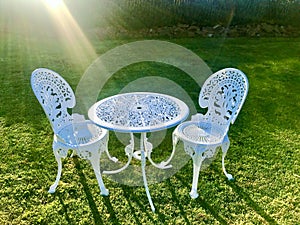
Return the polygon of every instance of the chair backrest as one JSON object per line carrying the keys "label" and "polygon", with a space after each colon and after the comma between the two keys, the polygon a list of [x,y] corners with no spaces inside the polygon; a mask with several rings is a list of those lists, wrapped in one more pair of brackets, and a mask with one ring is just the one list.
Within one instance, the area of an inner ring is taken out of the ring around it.
{"label": "chair backrest", "polygon": [[218,126],[223,130],[223,129],[227,130],[231,122],[233,124],[239,113],[246,98],[248,91],[248,80],[245,74],[239,70],[234,68],[225,68],[213,74],[206,80],[201,89],[199,99],[199,103],[200,107],[205,108],[209,108],[205,116],[214,124]]}
{"label": "chair backrest", "polygon": [[71,123],[72,117],[68,112],[68,108],[73,108],[76,103],[75,96],[73,91],[69,85],[60,75],[55,72],[48,69],[40,68],[33,71],[31,77],[31,83],[32,89],[48,118],[54,131],[54,133],[58,133],[61,128]]}

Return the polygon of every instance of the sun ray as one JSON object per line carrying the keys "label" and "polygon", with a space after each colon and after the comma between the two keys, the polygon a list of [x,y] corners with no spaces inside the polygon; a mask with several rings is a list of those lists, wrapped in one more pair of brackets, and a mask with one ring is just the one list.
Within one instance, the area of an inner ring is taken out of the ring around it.
{"label": "sun ray", "polygon": [[62,0],[44,0],[45,4],[53,18],[54,23],[57,30],[59,39],[63,44],[67,50],[69,54],[69,56],[73,58],[75,65],[79,67],[80,70],[85,70],[88,65],[97,57],[97,55],[93,47],[84,33],[68,9],[68,8]]}
{"label": "sun ray", "polygon": [[46,4],[52,8],[57,8],[63,5],[63,0],[45,0]]}

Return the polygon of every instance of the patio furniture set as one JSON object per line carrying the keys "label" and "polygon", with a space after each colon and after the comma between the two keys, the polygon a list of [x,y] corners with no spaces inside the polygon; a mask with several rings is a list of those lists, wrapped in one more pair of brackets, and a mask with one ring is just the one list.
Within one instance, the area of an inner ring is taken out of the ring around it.
{"label": "patio furniture set", "polygon": [[[199,113],[192,116],[190,121],[185,121],[189,114],[189,108],[183,101],[172,96],[159,93],[145,92],[137,92],[118,94],[101,100],[92,105],[88,111],[89,121],[82,115],[76,113],[70,114],[69,112],[76,104],[75,95],[68,83],[56,72],[43,68],[39,68],[32,72],[31,83],[33,91],[49,120],[54,132],[53,150],[58,166],[56,179],[49,189],[49,193],[54,193],[60,180],[62,169],[62,158],[66,158],[70,149],[81,158],[89,160],[96,176],[100,190],[102,195],[107,196],[109,192],[104,185],[100,169],[100,159],[102,153],[106,153],[110,161],[117,162],[117,158],[111,156],[108,150],[109,131],[128,133],[130,137],[130,142],[125,148],[125,153],[128,158],[127,163],[122,167],[116,170],[102,171],[103,174],[114,174],[119,173],[126,169],[131,162],[133,158],[140,161],[144,186],[153,213],[155,208],[150,195],[145,168],[147,159],[155,168],[167,170],[172,167],[171,161],[176,152],[176,147],[179,141],[183,142],[185,152],[193,159],[193,180],[190,194],[191,198],[198,198],[197,188],[200,169],[203,161],[215,156],[218,147],[222,148],[222,170],[229,180],[233,179],[232,175],[226,172],[224,161],[230,142],[227,134],[230,126],[236,119],[246,98],[248,90],[248,81],[246,75],[238,69],[232,68],[225,68],[211,75],[202,86],[199,97],[199,106],[208,110],[204,115]],[[172,127],[176,127],[172,134],[173,146],[171,156],[165,161],[158,164],[153,161],[151,157],[153,146],[148,140],[147,133],[168,129]],[[134,134],[140,134],[139,148],[135,149]]]}

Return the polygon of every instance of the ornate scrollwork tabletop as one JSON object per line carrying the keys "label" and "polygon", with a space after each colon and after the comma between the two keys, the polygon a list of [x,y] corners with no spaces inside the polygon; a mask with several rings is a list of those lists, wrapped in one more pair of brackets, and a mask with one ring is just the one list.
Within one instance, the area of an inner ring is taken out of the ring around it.
{"label": "ornate scrollwork tabletop", "polygon": [[188,115],[189,110],[186,104],[177,98],[171,96],[158,93],[144,92],[135,92],[131,93],[127,93],[115,95],[104,99],[94,104],[89,110],[88,115],[91,120],[97,124],[107,129],[122,132],[131,132],[136,133],[156,131],[166,129],[174,126],[185,120]]}

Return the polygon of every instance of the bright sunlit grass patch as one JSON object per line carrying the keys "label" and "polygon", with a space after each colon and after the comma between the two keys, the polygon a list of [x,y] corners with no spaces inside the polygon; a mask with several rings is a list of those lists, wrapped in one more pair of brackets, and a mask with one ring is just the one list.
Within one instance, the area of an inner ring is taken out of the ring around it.
{"label": "bright sunlit grass patch", "polygon": [[[31,90],[30,83],[30,74],[36,68],[42,66],[55,70],[67,80],[75,90],[83,71],[78,68],[79,59],[64,50],[75,42],[68,41],[66,47],[55,38],[26,40],[13,34],[0,35],[0,66],[2,71],[0,75],[0,138],[0,224],[168,224],[298,224],[300,215],[299,206],[300,199],[299,128],[299,70],[299,39],[284,39],[264,38],[256,39],[234,38],[227,39],[224,43],[217,39],[189,38],[172,39],[171,41],[186,47],[197,54],[206,61],[213,71],[229,66],[237,67],[246,73],[249,80],[250,88],[245,104],[235,124],[231,127],[229,136],[231,143],[226,160],[227,168],[237,179],[233,182],[227,181],[221,170],[221,153],[217,158],[206,170],[199,173],[199,198],[194,200],[189,198],[192,176],[192,165],[191,161],[174,176],[160,183],[149,186],[150,192],[158,213],[152,213],[143,187],[131,187],[112,182],[108,176],[103,176],[105,184],[111,193],[108,197],[101,197],[95,176],[88,162],[75,157],[63,160],[63,174],[56,193],[52,195],[46,192],[56,177],[57,165],[52,150],[53,133],[47,118]],[[156,74],[176,81],[189,93],[196,104],[200,89],[183,72],[168,66],[145,62],[129,66],[117,72],[105,85],[100,96],[108,96],[119,91],[130,82],[142,77]],[[133,40],[110,40],[100,41],[96,38],[91,41],[97,53],[102,54],[110,49]],[[111,133],[109,145],[110,153],[114,156],[127,158],[124,152],[124,145]],[[165,151],[172,146],[171,138],[153,150],[153,154]]]}

